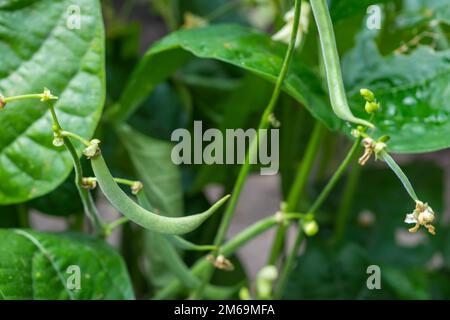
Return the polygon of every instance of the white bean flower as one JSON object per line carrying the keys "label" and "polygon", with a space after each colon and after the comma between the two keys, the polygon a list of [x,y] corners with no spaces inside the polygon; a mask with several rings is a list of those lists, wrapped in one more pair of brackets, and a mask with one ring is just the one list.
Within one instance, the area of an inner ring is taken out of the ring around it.
{"label": "white bean flower", "polygon": [[426,203],[420,202],[422,201],[416,200],[416,206],[415,210],[411,213],[406,215],[405,223],[412,224],[416,225],[408,230],[411,232],[417,232],[421,225],[427,228],[428,232],[435,235],[435,228],[432,224],[435,219],[435,215],[433,209]]}
{"label": "white bean flower", "polygon": [[[283,42],[289,44],[291,36],[294,20],[294,8],[293,8],[287,12],[284,17],[286,24],[276,33],[272,37],[273,40]],[[310,6],[308,2],[302,2],[301,7],[300,19],[298,29],[295,45],[297,47],[299,46],[302,40],[303,34],[308,32],[309,19],[310,13]]]}

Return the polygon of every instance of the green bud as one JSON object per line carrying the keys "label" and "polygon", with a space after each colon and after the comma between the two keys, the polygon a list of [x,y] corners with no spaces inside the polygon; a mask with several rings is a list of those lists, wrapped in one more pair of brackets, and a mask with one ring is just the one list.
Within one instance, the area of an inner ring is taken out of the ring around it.
{"label": "green bud", "polygon": [[375,99],[374,93],[368,89],[364,88],[362,88],[361,90],[360,88],[360,93],[363,98],[367,101],[369,102],[373,102]]}
{"label": "green bud", "polygon": [[276,280],[278,276],[278,272],[276,267],[272,265],[269,265],[264,267],[258,272],[257,277],[257,278],[261,280],[274,281]]}
{"label": "green bud", "polygon": [[271,299],[274,281],[278,278],[278,272],[276,267],[272,265],[269,265],[262,268],[258,273],[256,277],[256,290],[258,299]]}
{"label": "green bud", "polygon": [[50,100],[57,100],[58,98],[58,97],[53,95],[48,88],[44,88],[44,91],[42,95],[41,96],[41,100],[39,101],[46,102]]}
{"label": "green bud", "polygon": [[251,300],[251,297],[249,289],[246,287],[242,287],[239,292],[239,296],[240,300]]}
{"label": "green bud", "polygon": [[390,136],[386,135],[384,135],[378,139],[379,142],[383,142],[384,143],[390,140]]}
{"label": "green bud", "polygon": [[360,131],[356,129],[352,129],[351,131],[351,135],[356,138],[360,137],[361,136],[361,132]]}
{"label": "green bud", "polygon": [[367,101],[365,105],[365,111],[369,114],[371,114],[375,112],[379,109],[379,105],[378,103],[373,101],[371,102]]}
{"label": "green bud", "polygon": [[82,187],[86,189],[91,190],[95,189],[97,187],[97,183],[96,179],[92,178],[88,178],[84,177],[82,180]]}
{"label": "green bud", "polygon": [[302,223],[303,230],[307,236],[313,236],[318,233],[319,229],[319,226],[315,220],[311,220],[313,221],[306,221]]}

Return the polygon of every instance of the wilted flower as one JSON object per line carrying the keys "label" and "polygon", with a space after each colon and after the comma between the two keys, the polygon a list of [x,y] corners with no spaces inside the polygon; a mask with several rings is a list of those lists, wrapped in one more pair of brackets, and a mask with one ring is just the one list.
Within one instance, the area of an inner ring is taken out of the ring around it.
{"label": "wilted flower", "polygon": [[94,139],[90,141],[90,145],[84,149],[83,154],[89,159],[93,158],[99,154],[100,152],[99,143],[100,145],[101,141],[97,139]]}
{"label": "wilted flower", "polygon": [[[286,23],[279,31],[272,36],[272,40],[279,41],[289,44],[293,27],[294,19],[294,8],[293,8],[285,14],[284,19]],[[308,32],[309,19],[310,11],[310,6],[308,2],[302,2],[301,7],[300,19],[298,29],[295,45],[297,47],[301,42],[304,33]]]}
{"label": "wilted flower", "polygon": [[95,178],[84,177],[82,180],[82,187],[86,189],[91,190],[95,189],[97,186],[97,182]]}
{"label": "wilted flower", "polygon": [[359,164],[364,166],[374,152],[376,155],[386,148],[386,144],[384,142],[380,141],[375,141],[368,137],[362,140],[362,142],[365,149],[364,153],[359,159]]}
{"label": "wilted flower", "polygon": [[139,193],[143,188],[144,186],[142,182],[138,181],[136,181],[136,183],[135,181],[131,187],[132,193],[134,195],[135,195]]}
{"label": "wilted flower", "polygon": [[203,27],[207,25],[208,25],[208,21],[205,19],[190,12],[186,12],[184,15],[184,21],[183,28],[188,29]]}
{"label": "wilted flower", "polygon": [[208,255],[207,258],[207,260],[211,263],[218,269],[226,271],[233,271],[234,269],[234,265],[227,259],[222,255],[217,256],[217,258],[216,258],[212,255]]}
{"label": "wilted flower", "polygon": [[414,227],[409,229],[410,232],[417,232],[421,225],[427,228],[428,232],[435,235],[435,228],[432,224],[435,218],[434,212],[432,208],[426,203],[422,202],[418,200],[416,202],[416,206],[415,210],[411,213],[406,215],[405,219],[405,223],[411,224],[415,223]]}

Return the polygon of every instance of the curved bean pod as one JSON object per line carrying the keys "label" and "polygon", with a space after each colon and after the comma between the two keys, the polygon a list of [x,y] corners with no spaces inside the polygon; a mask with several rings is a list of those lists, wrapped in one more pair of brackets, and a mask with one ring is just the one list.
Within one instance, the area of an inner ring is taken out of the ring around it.
{"label": "curved bean pod", "polygon": [[343,120],[359,124],[372,128],[375,127],[371,123],[365,120],[355,117],[352,113],[348,104],[343,83],[339,59],[333,27],[326,0],[311,0],[310,2],[314,15],[319,34],[326,74],[330,98],[331,103],[334,113]]}
{"label": "curved bean pod", "polygon": [[99,155],[91,159],[91,165],[101,189],[111,204],[120,212],[126,216],[132,221],[146,229],[165,234],[183,234],[191,232],[197,228],[209,217],[220,208],[229,197],[229,195],[225,196],[217,202],[209,209],[202,213],[189,216],[179,217],[176,218],[161,216],[143,208],[127,196],[127,195],[117,184],[114,180],[102,156]]}

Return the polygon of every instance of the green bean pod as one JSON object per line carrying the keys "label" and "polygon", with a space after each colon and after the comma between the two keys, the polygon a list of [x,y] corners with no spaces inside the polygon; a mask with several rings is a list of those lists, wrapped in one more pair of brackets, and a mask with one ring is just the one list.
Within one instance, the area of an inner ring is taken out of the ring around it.
{"label": "green bean pod", "polygon": [[[191,242],[183,238],[176,235],[164,235],[165,239],[171,243],[175,247],[182,250],[197,251],[212,251],[217,249],[217,247],[213,245],[198,245]],[[137,201],[140,206],[147,210],[153,210],[153,207],[148,199],[148,198],[143,190],[142,190],[136,194]]]}
{"label": "green bean pod", "polygon": [[120,212],[126,216],[132,221],[146,229],[165,234],[183,234],[191,232],[197,228],[208,218],[220,208],[229,197],[229,195],[225,196],[217,202],[209,209],[202,213],[189,216],[179,217],[169,217],[161,216],[145,209],[140,206],[130,198],[127,195],[116,183],[107,166],[101,154],[91,159],[92,168],[101,189],[111,204]]}
{"label": "green bean pod", "polygon": [[355,117],[352,113],[348,104],[343,83],[339,59],[333,27],[326,0],[312,0],[310,1],[319,33],[319,35],[326,74],[331,104],[334,112],[338,117],[344,120],[372,128],[375,127],[371,123],[365,120]]}
{"label": "green bean pod", "polygon": [[[155,233],[155,240],[160,250],[165,253],[161,257],[169,270],[189,289],[197,289],[202,284],[198,277],[191,273],[189,268],[182,259],[179,253],[176,249],[174,243],[180,244],[179,247],[182,246],[186,247],[190,249],[201,247],[191,243],[176,235],[164,235]],[[222,287],[211,285],[207,285],[205,289],[205,298],[209,299],[218,300],[227,299],[239,290],[240,286],[226,287]],[[152,210],[153,208],[144,192],[142,191],[137,194],[137,198],[139,205],[148,210]],[[210,246],[203,246],[205,247],[212,247]]]}

